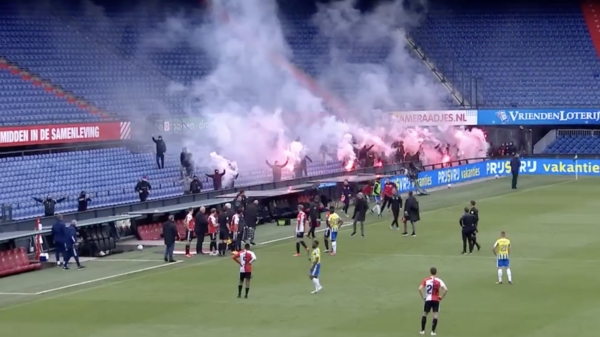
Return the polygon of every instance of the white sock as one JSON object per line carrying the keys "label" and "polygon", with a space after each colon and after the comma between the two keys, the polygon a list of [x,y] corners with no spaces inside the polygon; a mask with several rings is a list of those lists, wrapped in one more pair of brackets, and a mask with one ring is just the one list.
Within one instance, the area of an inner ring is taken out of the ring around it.
{"label": "white sock", "polygon": [[498,282],[502,282],[502,276],[503,272],[502,274],[502,269],[498,269]]}
{"label": "white sock", "polygon": [[315,287],[315,289],[318,289],[319,285],[319,282],[317,278],[313,278],[312,281]]}
{"label": "white sock", "polygon": [[313,279],[316,281],[316,286],[317,288],[321,288],[320,281],[318,278]]}
{"label": "white sock", "polygon": [[512,282],[512,276],[511,269],[509,268],[506,269],[507,277],[509,282]]}
{"label": "white sock", "polygon": [[334,241],[332,243],[332,252],[335,253],[336,253],[337,249],[337,243],[338,242]]}
{"label": "white sock", "polygon": [[381,214],[381,209],[380,204],[379,206],[378,204],[374,206],[375,211],[378,215]]}

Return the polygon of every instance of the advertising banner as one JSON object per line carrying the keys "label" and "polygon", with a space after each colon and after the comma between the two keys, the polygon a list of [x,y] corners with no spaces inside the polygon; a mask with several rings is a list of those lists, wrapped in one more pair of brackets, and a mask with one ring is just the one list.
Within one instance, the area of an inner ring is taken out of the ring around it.
{"label": "advertising banner", "polygon": [[512,109],[510,110],[478,110],[477,117],[478,125],[579,125],[583,124],[592,125],[600,125],[600,109],[524,109],[520,110]]}
{"label": "advertising banner", "polygon": [[193,132],[200,130],[206,130],[210,128],[210,124],[203,118],[189,117],[184,118],[175,118],[166,120],[164,119],[156,120],[154,123],[154,128],[156,132],[164,133],[168,133],[183,134]]}
{"label": "advertising banner", "polygon": [[[426,189],[478,179],[499,176],[504,176],[510,174],[510,160],[490,160],[477,163],[442,169],[420,172],[418,179],[420,186]],[[580,159],[576,161],[572,159],[563,160],[559,159],[521,159],[520,174],[547,175],[571,175],[575,176],[576,171],[579,176],[600,176],[600,160],[588,160]],[[389,179],[398,185],[400,192],[405,192],[414,190],[414,185],[407,176],[394,176],[382,180],[382,184]]]}
{"label": "advertising banner", "polygon": [[38,145],[46,145],[85,142],[110,141],[127,139],[131,139],[131,122],[96,122],[94,123],[60,124],[52,125],[27,125],[0,127],[0,147]]}
{"label": "advertising banner", "polygon": [[478,124],[478,114],[477,110],[447,110],[443,111],[411,111],[391,112],[391,118],[398,120],[406,126],[439,126],[443,125],[450,126],[473,126]]}

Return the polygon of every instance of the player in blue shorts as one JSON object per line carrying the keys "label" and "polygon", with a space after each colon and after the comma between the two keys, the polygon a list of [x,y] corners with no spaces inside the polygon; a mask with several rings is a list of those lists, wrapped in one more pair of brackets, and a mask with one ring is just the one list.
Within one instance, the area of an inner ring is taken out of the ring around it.
{"label": "player in blue shorts", "polygon": [[319,247],[319,242],[315,239],[312,244],[312,248],[313,248],[310,259],[311,265],[309,271],[309,277],[312,281],[316,289],[310,293],[314,294],[318,293],[322,288],[319,280],[321,264],[321,256]]}
{"label": "player in blue shorts", "polygon": [[330,237],[332,248],[331,255],[336,255],[337,251],[337,237],[339,229],[342,223],[342,221],[340,217],[335,213],[335,209],[334,207],[330,207],[328,220],[329,222]]}
{"label": "player in blue shorts", "polygon": [[510,267],[510,258],[511,242],[506,236],[505,232],[502,231],[499,239],[495,243],[493,247],[493,253],[497,256],[498,279],[497,284],[502,284],[503,269],[505,268],[509,284],[512,284],[512,275]]}

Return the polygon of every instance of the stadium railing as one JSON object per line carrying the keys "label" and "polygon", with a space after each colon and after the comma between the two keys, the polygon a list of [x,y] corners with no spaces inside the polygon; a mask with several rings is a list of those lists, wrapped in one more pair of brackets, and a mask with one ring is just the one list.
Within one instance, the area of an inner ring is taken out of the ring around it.
{"label": "stadium railing", "polygon": [[579,136],[600,136],[600,130],[596,130],[576,129],[558,129],[557,131],[556,129],[557,136],[564,136],[568,137]]}
{"label": "stadium railing", "polygon": [[[214,191],[210,191],[194,195],[184,195],[176,197],[148,201],[89,210],[85,212],[73,213],[66,213],[65,216],[80,221],[89,219],[120,215],[127,213],[141,210],[152,209],[203,200],[215,198],[216,196],[238,192],[241,190],[267,190],[290,187],[308,183],[312,181],[351,174],[355,175],[360,174],[400,175],[408,165],[402,163],[376,167],[361,168],[355,170],[328,174],[319,176],[306,177],[273,183],[267,183],[250,186]],[[16,231],[31,230],[35,227],[36,219],[26,219],[26,220],[6,222],[0,225],[0,231]],[[423,166],[423,169],[430,170],[473,163],[479,161],[485,160],[488,158],[474,158],[472,159],[460,160]]]}

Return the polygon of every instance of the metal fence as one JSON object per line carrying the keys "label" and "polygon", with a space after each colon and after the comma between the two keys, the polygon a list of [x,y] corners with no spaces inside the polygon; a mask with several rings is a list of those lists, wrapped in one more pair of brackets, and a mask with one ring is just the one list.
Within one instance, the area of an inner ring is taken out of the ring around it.
{"label": "metal fence", "polygon": [[557,136],[562,137],[566,137],[585,136],[600,136],[600,130],[596,130],[574,129],[558,129],[557,132]]}

